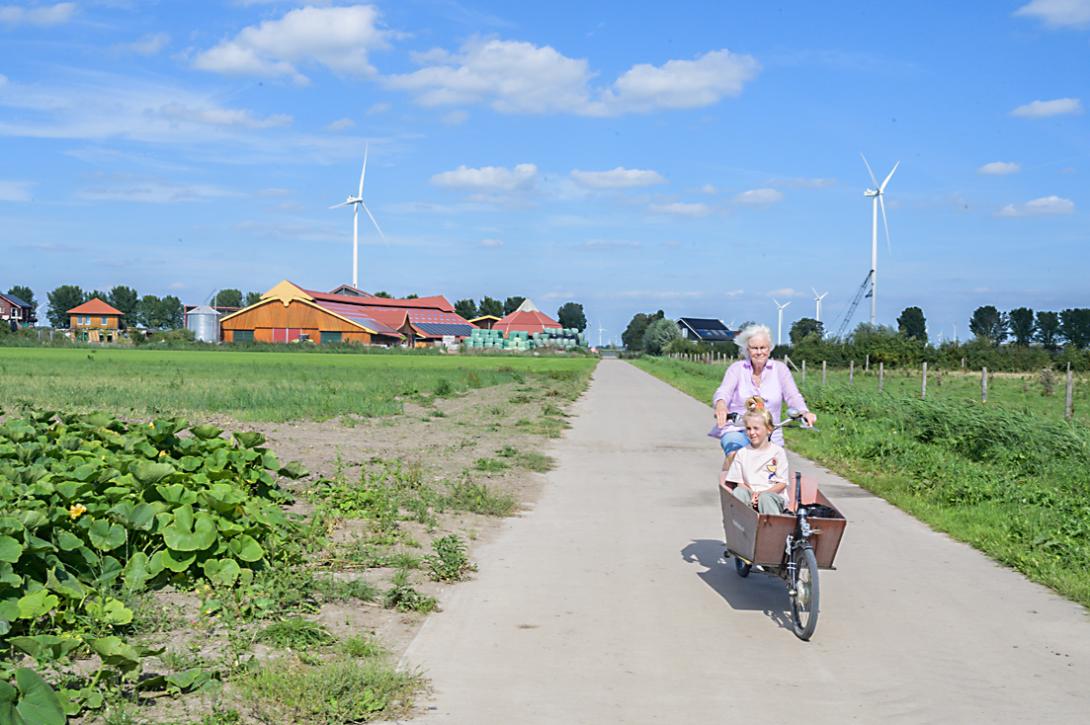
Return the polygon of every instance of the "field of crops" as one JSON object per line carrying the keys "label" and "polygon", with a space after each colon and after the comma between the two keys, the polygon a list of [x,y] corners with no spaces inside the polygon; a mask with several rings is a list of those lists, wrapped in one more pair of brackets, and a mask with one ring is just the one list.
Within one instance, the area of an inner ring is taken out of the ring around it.
{"label": "field of crops", "polygon": [[[885,391],[879,394],[874,379],[857,377],[855,385],[848,386],[846,374],[831,376],[827,385],[820,385],[820,373],[800,385],[811,409],[819,414],[819,434],[788,433],[789,446],[915,515],[928,524],[974,546],[998,560],[1086,606],[1090,606],[1090,434],[1082,416],[1073,423],[1062,421],[1062,391],[1043,397],[1032,378],[998,376],[991,381],[988,404],[979,403],[979,383],[948,376],[940,386],[930,382],[926,401],[919,398],[919,379],[887,377]],[[709,401],[722,376],[722,368],[670,360],[642,358],[634,364],[699,399]]]}
{"label": "field of crops", "polygon": [[77,411],[105,410],[120,416],[144,417],[184,414],[215,414],[255,421],[321,420],[347,415],[370,417],[400,413],[404,400],[420,394],[449,394],[527,378],[579,376],[594,366],[594,359],[578,357],[496,357],[421,355],[334,355],[261,352],[110,350],[24,348],[0,348],[0,410],[27,405],[47,409]]}

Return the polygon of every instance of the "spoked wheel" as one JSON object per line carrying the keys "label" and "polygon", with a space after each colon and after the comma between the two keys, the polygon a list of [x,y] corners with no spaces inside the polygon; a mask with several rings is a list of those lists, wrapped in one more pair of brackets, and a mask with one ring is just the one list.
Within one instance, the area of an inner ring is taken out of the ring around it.
{"label": "spoked wheel", "polygon": [[816,628],[819,610],[819,591],[818,568],[813,550],[808,545],[795,550],[792,557],[796,567],[796,580],[794,584],[794,594],[790,597],[794,632],[803,641],[809,640]]}
{"label": "spoked wheel", "polygon": [[735,559],[736,571],[739,576],[743,578],[747,577],[751,571],[752,565],[749,563],[736,556]]}

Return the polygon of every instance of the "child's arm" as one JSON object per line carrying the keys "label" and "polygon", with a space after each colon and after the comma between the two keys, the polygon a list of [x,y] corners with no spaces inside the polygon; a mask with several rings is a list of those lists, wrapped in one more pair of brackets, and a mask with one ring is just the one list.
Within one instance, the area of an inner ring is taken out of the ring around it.
{"label": "child's arm", "polygon": [[737,486],[741,486],[746,490],[750,489],[744,479],[745,477],[741,462],[744,448],[736,451],[734,457],[726,475],[726,482],[733,483]]}

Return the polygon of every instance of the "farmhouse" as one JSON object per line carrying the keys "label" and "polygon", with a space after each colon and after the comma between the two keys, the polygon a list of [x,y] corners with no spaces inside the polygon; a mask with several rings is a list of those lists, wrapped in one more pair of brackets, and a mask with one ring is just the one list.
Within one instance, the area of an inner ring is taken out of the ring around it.
{"label": "farmhouse", "polygon": [[120,339],[122,335],[122,325],[121,320],[123,313],[97,297],[92,299],[67,311],[70,321],[70,335],[75,340],[83,342],[102,343],[111,343]]}
{"label": "farmhouse", "polygon": [[13,295],[0,293],[0,324],[8,324],[13,331],[18,328],[31,326],[36,320],[35,312],[31,305],[18,297]]}
{"label": "farmhouse", "polygon": [[493,324],[492,329],[501,330],[505,336],[510,336],[511,332],[520,331],[532,334],[543,332],[547,329],[562,329],[560,323],[547,316],[538,309],[531,300],[526,299],[517,309]]}
{"label": "farmhouse", "polygon": [[696,342],[716,343],[721,342],[731,342],[737,333],[729,329],[721,320],[709,318],[682,317],[676,321],[683,338]]}
{"label": "farmhouse", "polygon": [[395,299],[378,297],[344,285],[329,293],[304,289],[285,279],[263,295],[258,303],[223,317],[220,321],[224,342],[282,342],[311,341],[322,344],[345,342],[372,344],[425,346],[442,341],[444,336],[467,337],[474,326],[454,312],[453,306],[442,295],[412,299]]}

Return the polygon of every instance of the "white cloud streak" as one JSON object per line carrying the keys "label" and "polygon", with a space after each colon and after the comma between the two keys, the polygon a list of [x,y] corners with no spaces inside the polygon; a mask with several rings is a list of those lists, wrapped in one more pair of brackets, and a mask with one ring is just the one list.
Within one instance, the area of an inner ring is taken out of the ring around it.
{"label": "white cloud streak", "polygon": [[340,131],[355,127],[355,122],[349,118],[341,118],[332,122],[327,125],[327,129],[334,131]]}
{"label": "white cloud streak", "polygon": [[66,23],[73,17],[77,4],[70,2],[49,5],[28,7],[16,5],[0,5],[0,24],[12,26],[28,25],[37,26],[51,26]]}
{"label": "white cloud streak", "polygon": [[1072,200],[1054,195],[1031,200],[1021,204],[1008,204],[1000,209],[997,215],[1003,217],[1016,217],[1072,214],[1075,210],[1075,205]]}
{"label": "white cloud streak", "polygon": [[666,179],[660,174],[653,170],[637,169],[629,169],[619,166],[613,169],[605,171],[593,171],[573,170],[570,175],[575,182],[584,187],[594,189],[611,189],[644,187],[668,183]]}
{"label": "white cloud streak", "polygon": [[656,204],[651,204],[649,208],[653,213],[690,217],[694,218],[708,215],[711,211],[710,207],[704,203],[672,202],[674,203]]}
{"label": "white cloud streak", "polygon": [[783,200],[783,195],[780,191],[770,188],[759,188],[745,191],[735,196],[734,201],[737,204],[747,206],[764,206],[776,203]]}
{"label": "white cloud streak", "polygon": [[1090,0],[1032,0],[1028,3],[1020,7],[1014,12],[1015,16],[1029,17],[1040,21],[1050,28],[1085,28],[1090,27]]}
{"label": "white cloud streak", "polygon": [[169,45],[170,41],[170,37],[168,33],[161,32],[146,35],[132,42],[123,44],[116,46],[116,49],[122,52],[131,53],[142,56],[152,56],[157,54]]}
{"label": "white cloud streak", "polygon": [[1024,118],[1043,118],[1061,115],[1068,115],[1081,114],[1082,110],[1081,101],[1076,98],[1061,98],[1047,101],[1036,100],[1018,107],[1011,111],[1012,116]]}
{"label": "white cloud streak", "polygon": [[196,184],[180,184],[159,180],[135,180],[89,188],[77,193],[78,198],[94,202],[110,201],[153,204],[206,201],[215,199],[242,196],[240,194],[214,185]]}
{"label": "white cloud streak", "polygon": [[34,185],[30,182],[6,180],[0,180],[0,202],[27,202],[32,200],[30,189]]}
{"label": "white cloud streak", "polygon": [[538,171],[536,165],[529,163],[517,164],[513,169],[495,166],[472,168],[461,165],[457,169],[436,174],[431,177],[431,183],[439,187],[480,191],[512,191],[532,186],[537,179]]}
{"label": "white cloud streak", "polygon": [[1007,175],[1014,174],[1020,171],[1020,165],[1015,162],[994,161],[984,164],[977,169],[979,174],[988,175]]}

